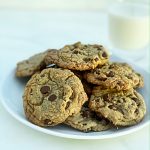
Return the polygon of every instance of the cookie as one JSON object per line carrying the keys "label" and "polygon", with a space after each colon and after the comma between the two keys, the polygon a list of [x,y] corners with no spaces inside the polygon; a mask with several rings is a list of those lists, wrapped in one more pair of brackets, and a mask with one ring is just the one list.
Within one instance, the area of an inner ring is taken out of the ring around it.
{"label": "cookie", "polygon": [[71,115],[78,113],[81,109],[82,105],[87,101],[87,96],[85,92],[84,91],[83,86],[81,82],[78,77],[75,76],[70,70],[64,69],[49,68],[42,71],[42,72],[31,77],[25,88],[24,97],[23,95],[24,104],[24,108],[25,114],[28,120],[33,123],[39,126],[53,126],[63,122]]}
{"label": "cookie", "polygon": [[143,87],[144,84],[142,76],[134,71],[132,68],[132,67],[125,63],[113,62],[112,63],[108,63],[102,66],[100,66],[93,70],[85,73],[84,76],[85,79],[90,83],[91,83],[102,86],[106,87],[106,88],[115,90],[119,91],[123,90],[127,90],[131,88]]}
{"label": "cookie", "polygon": [[97,112],[97,114],[101,115],[106,118],[110,121],[115,125],[118,126],[128,126],[136,124],[142,120],[146,112],[146,108],[145,103],[143,98],[138,92],[133,89],[132,89],[125,91],[121,91],[115,92],[107,89],[107,90],[102,89],[99,85],[98,87],[94,87],[93,92],[92,90],[92,95],[90,99],[89,106],[93,111]]}
{"label": "cookie", "polygon": [[65,120],[65,124],[66,124],[78,130],[86,132],[95,131],[100,131],[107,130],[111,128],[112,128],[112,124],[106,119],[97,116],[96,113],[92,112],[89,108],[83,107],[82,107],[81,111],[77,114],[73,116],[68,117],[66,121]]}
{"label": "cookie", "polygon": [[84,45],[79,42],[72,45],[67,45],[58,51],[52,51],[48,52],[47,57],[46,55],[45,61],[47,65],[53,63],[59,66],[60,67],[73,70],[81,70],[79,71],[90,70],[95,68],[99,65],[102,65],[108,62],[109,56],[105,48],[101,45]]}
{"label": "cookie", "polygon": [[45,60],[44,60],[46,55],[48,51],[42,53],[40,53],[33,56],[26,60],[22,61],[17,64],[16,75],[18,77],[29,77],[36,73],[37,72],[41,71],[41,70],[46,68]]}

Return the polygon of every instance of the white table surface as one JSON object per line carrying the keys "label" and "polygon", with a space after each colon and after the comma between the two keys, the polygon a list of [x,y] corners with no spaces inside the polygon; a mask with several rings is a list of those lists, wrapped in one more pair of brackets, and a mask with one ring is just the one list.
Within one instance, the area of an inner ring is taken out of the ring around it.
{"label": "white table surface", "polygon": [[[3,72],[7,70],[8,65],[12,65],[11,63],[11,59],[15,59],[13,55],[13,50],[24,51],[29,51],[32,49],[39,50],[43,50],[49,48],[58,48],[62,46],[67,43],[72,43],[76,41],[81,41],[87,43],[96,43],[98,42],[108,46],[107,20],[106,16],[99,12],[51,12],[47,11],[43,12],[37,11],[32,11],[28,12],[24,11],[4,10],[0,10],[0,66],[1,70],[0,79],[1,81],[3,78]],[[112,139],[102,140],[76,140],[61,138],[56,137],[44,134],[33,130],[25,126],[10,116],[3,107],[0,102],[0,116],[1,120],[0,127],[0,150],[34,150],[32,149],[41,150],[57,150],[62,149],[67,150],[74,150],[79,149],[84,150],[96,150],[94,149],[111,150],[113,149],[118,150],[134,150],[132,149],[141,150],[149,150],[150,148],[149,140],[150,136],[150,125],[146,127],[135,133],[121,137],[116,138]],[[145,69],[148,69],[149,63],[148,65],[149,53],[145,51],[146,55],[142,60],[136,61],[137,65],[141,66]],[[28,57],[25,55],[21,56],[16,56],[16,58],[22,59]]]}

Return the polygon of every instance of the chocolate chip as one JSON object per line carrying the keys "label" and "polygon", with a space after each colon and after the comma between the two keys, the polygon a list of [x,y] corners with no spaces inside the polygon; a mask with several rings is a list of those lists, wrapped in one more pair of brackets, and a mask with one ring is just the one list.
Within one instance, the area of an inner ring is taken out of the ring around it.
{"label": "chocolate chip", "polygon": [[107,77],[114,77],[115,73],[112,71],[110,71],[107,75]]}
{"label": "chocolate chip", "polygon": [[96,57],[94,60],[97,62],[99,59]]}
{"label": "chocolate chip", "polygon": [[54,94],[53,94],[49,96],[48,100],[51,101],[55,101],[57,98],[58,97]]}
{"label": "chocolate chip", "polygon": [[51,122],[51,120],[47,119],[45,119],[44,122],[45,125],[49,125]]}
{"label": "chocolate chip", "polygon": [[89,118],[91,115],[90,111],[86,110],[82,112],[82,117],[87,118]]}
{"label": "chocolate chip", "polygon": [[66,105],[65,109],[68,109],[71,103],[70,102],[69,100]]}
{"label": "chocolate chip", "polygon": [[46,94],[50,92],[50,87],[48,86],[43,86],[43,88],[42,86],[40,90],[42,94]]}
{"label": "chocolate chip", "polygon": [[106,52],[103,52],[102,55],[102,57],[107,58],[108,56]]}

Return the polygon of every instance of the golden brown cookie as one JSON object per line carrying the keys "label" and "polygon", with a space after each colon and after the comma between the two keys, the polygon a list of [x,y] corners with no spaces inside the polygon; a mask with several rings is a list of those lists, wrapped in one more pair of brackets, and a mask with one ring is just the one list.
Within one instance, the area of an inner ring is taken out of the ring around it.
{"label": "golden brown cookie", "polygon": [[29,77],[36,73],[36,72],[40,72],[42,70],[46,68],[45,59],[46,54],[47,56],[47,52],[50,50],[48,50],[42,53],[37,54],[33,56],[26,60],[22,61],[17,64],[16,75],[18,77]]}
{"label": "golden brown cookie", "polygon": [[142,87],[143,87],[144,84],[142,76],[133,70],[131,66],[130,67],[127,63],[111,62],[113,63],[108,63],[102,66],[100,66],[95,69],[85,73],[84,76],[85,79],[90,83],[91,83],[105,87],[109,89],[117,90],[118,91],[123,90],[127,90],[131,88]]}
{"label": "golden brown cookie", "polygon": [[85,92],[84,91],[83,86],[81,82],[78,77],[75,76],[71,71],[64,69],[49,68],[44,70],[40,73],[33,76],[32,77],[27,84],[25,88],[24,97],[23,95],[24,104],[24,108],[27,119],[33,123],[40,126],[53,126],[63,122],[71,115],[75,114],[79,112],[82,106],[87,100],[87,96]]}
{"label": "golden brown cookie", "polygon": [[84,45],[79,42],[72,45],[67,45],[58,51],[49,51],[47,55],[45,61],[47,65],[53,63],[59,66],[60,67],[69,69],[74,70],[79,70],[81,71],[93,69],[97,67],[98,65],[102,65],[108,62],[109,56],[105,48],[101,45]]}
{"label": "golden brown cookie", "polygon": [[101,115],[106,118],[114,124],[114,125],[119,126],[128,126],[136,124],[140,122],[143,118],[146,112],[146,108],[145,103],[143,98],[138,92],[133,89],[132,89],[125,91],[121,91],[115,92],[107,89],[105,90],[98,86],[99,87],[94,87],[91,98],[90,97],[89,107],[98,114]]}

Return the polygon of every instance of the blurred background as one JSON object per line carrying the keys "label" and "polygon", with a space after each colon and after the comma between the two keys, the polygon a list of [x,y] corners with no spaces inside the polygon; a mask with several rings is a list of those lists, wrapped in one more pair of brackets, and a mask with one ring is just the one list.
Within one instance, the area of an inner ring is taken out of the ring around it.
{"label": "blurred background", "polygon": [[81,10],[85,10],[90,11],[88,10],[97,11],[95,10],[99,11],[101,10],[106,11],[105,7],[106,8],[110,5],[115,2],[126,1],[134,2],[137,3],[137,2],[146,3],[148,4],[149,2],[149,0],[31,0],[33,1],[29,0],[1,0],[0,3],[0,8],[3,9],[14,9],[31,10],[31,9],[38,10],[77,10],[75,11]]}
{"label": "blurred background", "polygon": [[[119,20],[113,16],[110,19],[110,10],[114,4],[121,4],[123,7],[125,2],[128,2],[134,4],[149,6],[149,0],[0,0],[0,51],[8,50],[19,49],[23,51],[38,50],[44,50],[48,48],[59,48],[67,44],[73,43],[77,41],[80,41],[84,43],[97,43],[102,44],[106,47],[113,53],[117,55],[122,56],[127,59],[133,60],[138,59],[139,63],[142,57],[148,57],[148,50],[144,50],[146,52],[143,52],[143,47],[147,47],[149,39],[149,34],[148,27],[144,21],[141,21],[141,16],[139,20],[134,20],[137,16],[127,19],[123,20]],[[136,43],[146,44],[139,47],[135,47]],[[137,29],[135,31],[130,31],[132,26],[133,30],[137,25]],[[124,13],[129,12],[127,7]],[[137,34],[142,38],[137,39]],[[124,31],[125,31],[124,36],[121,37]],[[141,15],[143,10],[142,11],[137,15]],[[144,36],[145,41],[141,40]],[[138,49],[138,55],[135,50]],[[116,15],[120,14],[119,10]],[[144,27],[145,31],[141,31]],[[140,29],[140,33],[136,32]],[[135,36],[131,36],[131,32]],[[124,37],[128,40],[124,41]],[[133,43],[129,41],[135,41]],[[137,10],[134,12],[137,13]],[[140,48],[142,51],[139,51]],[[149,16],[148,21],[149,23]],[[121,25],[124,24],[125,26]],[[134,50],[133,52],[132,47]]]}

